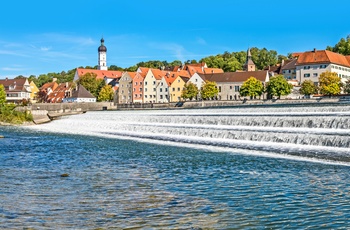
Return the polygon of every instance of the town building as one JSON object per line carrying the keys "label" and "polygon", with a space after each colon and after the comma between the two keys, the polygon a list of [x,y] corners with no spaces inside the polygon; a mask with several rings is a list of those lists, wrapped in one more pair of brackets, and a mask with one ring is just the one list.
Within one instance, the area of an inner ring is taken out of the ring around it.
{"label": "town building", "polygon": [[72,103],[89,102],[96,102],[96,97],[94,96],[87,90],[81,85],[77,85],[75,89],[73,90],[72,91],[72,95],[63,99],[62,102]]}
{"label": "town building", "polygon": [[119,80],[118,97],[118,103],[132,103],[133,101],[133,93],[132,89],[133,85],[133,78],[135,77],[136,73],[134,72],[124,72],[122,76]]}
{"label": "town building", "polygon": [[30,85],[31,90],[30,99],[32,103],[36,103],[37,101],[38,95],[40,91],[36,84],[35,85],[34,81],[30,81],[29,85]]}
{"label": "town building", "polygon": [[319,50],[313,49],[315,50],[300,53],[295,64],[296,68],[296,78],[300,83],[300,84],[306,80],[310,80],[314,82],[315,86],[319,84],[319,78],[321,74],[327,71],[337,73],[343,83],[350,79],[350,56],[346,56],[331,51],[325,50]]}
{"label": "town building", "polygon": [[30,101],[31,97],[31,88],[27,78],[23,78],[11,79],[5,78],[7,79],[0,79],[0,83],[4,86],[6,94],[6,101],[9,102],[15,103],[19,103],[24,100],[29,101]]}
{"label": "town building", "polygon": [[203,80],[207,80],[212,82],[216,82],[219,92],[217,96],[217,100],[241,100],[239,91],[244,82],[251,77],[253,77],[260,81],[265,85],[269,81],[270,77],[269,71],[265,70],[255,71],[233,72],[230,72],[210,74],[198,74]]}

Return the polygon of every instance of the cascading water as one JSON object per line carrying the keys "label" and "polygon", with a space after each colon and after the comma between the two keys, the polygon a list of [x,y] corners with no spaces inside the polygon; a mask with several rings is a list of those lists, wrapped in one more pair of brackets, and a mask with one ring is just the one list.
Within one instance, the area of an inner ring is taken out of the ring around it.
{"label": "cascading water", "polygon": [[178,145],[187,144],[202,146],[212,146],[223,147],[237,152],[241,149],[258,152],[268,152],[278,156],[292,155],[304,158],[313,158],[335,161],[350,162],[350,106],[305,107],[285,108],[280,107],[211,109],[171,110],[112,111],[90,112],[82,115],[66,117],[44,125],[29,127],[45,131],[87,135],[102,136],[112,138],[128,138],[145,141],[161,141],[165,144],[174,143]]}

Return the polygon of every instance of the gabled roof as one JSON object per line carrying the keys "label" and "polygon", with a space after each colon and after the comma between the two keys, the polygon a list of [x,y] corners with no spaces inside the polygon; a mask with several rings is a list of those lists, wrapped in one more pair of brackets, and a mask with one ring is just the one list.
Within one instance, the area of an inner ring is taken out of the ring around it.
{"label": "gabled roof", "polygon": [[151,69],[152,72],[154,77],[157,79],[155,80],[161,80],[163,76],[164,77],[165,76],[167,72],[165,71],[164,71],[157,69]]}
{"label": "gabled roof", "polygon": [[47,91],[48,87],[49,89],[50,87],[53,92],[58,86],[58,83],[56,82],[50,82],[43,84],[40,88],[41,91]]}
{"label": "gabled roof", "polygon": [[343,55],[326,50],[315,50],[311,51],[305,52],[301,54],[300,55],[297,61],[296,65],[317,64],[325,64],[330,63],[350,67],[350,64],[347,58]]}
{"label": "gabled roof", "polygon": [[293,60],[288,60],[288,63],[286,60],[287,64],[286,62],[282,67],[281,70],[287,70],[294,69],[296,68],[295,64],[296,66],[297,59],[291,59]]}
{"label": "gabled roof", "polygon": [[178,76],[178,72],[168,72],[164,78],[168,85],[169,86],[172,84],[179,75]]}
{"label": "gabled roof", "polygon": [[72,85],[72,82],[68,82],[64,83],[60,83],[52,93],[48,95],[47,100],[49,102],[54,103],[58,103],[62,102],[63,98],[65,98],[66,94],[66,92],[70,90]]}
{"label": "gabled roof", "polygon": [[139,72],[142,77],[146,77],[147,74],[150,68],[140,67],[139,67],[137,71],[138,72]]}
{"label": "gabled roof", "polygon": [[249,77],[254,77],[258,80],[265,82],[268,75],[268,71],[264,70],[260,71],[254,71],[234,72],[226,72],[222,73],[206,74],[199,74],[202,78],[204,80],[214,81],[218,83],[223,82],[242,82],[246,81]]}
{"label": "gabled roof", "polygon": [[78,85],[76,91],[75,89],[72,93],[72,97],[70,98],[94,98],[96,97],[92,95],[84,86],[80,85]]}
{"label": "gabled roof", "polygon": [[114,79],[115,78],[120,78],[122,76],[123,72],[121,71],[117,71],[103,70],[89,69],[77,68],[77,72],[79,77],[80,77],[86,74],[87,73],[91,73],[96,74],[96,79],[104,79],[105,77]]}
{"label": "gabled roof", "polygon": [[[4,85],[5,91],[9,91],[17,92],[26,91],[25,87],[23,87],[27,84],[29,84],[26,78],[9,79],[5,78],[7,79],[0,79],[0,84]],[[11,90],[10,91],[10,86],[11,86]]]}

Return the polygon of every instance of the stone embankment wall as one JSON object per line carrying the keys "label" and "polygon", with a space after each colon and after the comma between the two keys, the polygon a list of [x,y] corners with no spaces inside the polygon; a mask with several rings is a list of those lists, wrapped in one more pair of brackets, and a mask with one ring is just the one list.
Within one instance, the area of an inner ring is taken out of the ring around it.
{"label": "stone embankment wall", "polygon": [[32,112],[34,123],[39,124],[51,121],[53,119],[60,116],[77,114],[89,111],[114,110],[128,110],[151,109],[173,109],[196,108],[221,107],[236,106],[267,106],[271,105],[280,106],[289,106],[307,104],[345,104],[350,106],[350,97],[336,97],[334,98],[323,98],[301,99],[261,100],[224,101],[191,101],[172,103],[165,103],[159,104],[155,103],[143,104],[118,104],[116,105],[112,102],[82,103],[38,103],[31,106],[18,108],[21,110],[29,110]]}
{"label": "stone embankment wall", "polygon": [[90,102],[92,103],[37,103],[28,108],[33,111],[36,110],[46,110],[52,113],[54,112],[59,113],[81,112],[91,111],[106,110],[116,109],[117,108],[114,104],[113,102],[100,102],[94,103]]}

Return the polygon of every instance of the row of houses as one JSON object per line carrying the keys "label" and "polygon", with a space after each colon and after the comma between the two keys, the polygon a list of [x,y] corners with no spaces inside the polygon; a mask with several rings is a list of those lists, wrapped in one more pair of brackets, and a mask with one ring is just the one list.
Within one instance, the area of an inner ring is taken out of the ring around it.
{"label": "row of houses", "polygon": [[[38,98],[43,102],[53,103],[72,102],[95,102],[96,98],[83,87],[76,84],[80,77],[88,73],[93,74],[98,79],[103,79],[107,85],[111,85],[114,91],[114,103],[162,103],[177,102],[182,100],[181,94],[187,83],[194,83],[200,91],[205,81],[209,81],[216,82],[219,92],[217,96],[217,100],[241,100],[239,92],[242,85],[249,77],[254,77],[259,80],[264,84],[268,82],[271,77],[277,74],[281,74],[292,84],[297,88],[300,84],[306,80],[311,80],[318,86],[319,77],[322,73],[327,71],[337,73],[343,83],[350,79],[350,56],[346,56],[326,50],[314,50],[301,53],[294,53],[292,59],[283,61],[279,65],[266,67],[264,70],[257,70],[251,56],[250,49],[248,49],[246,61],[243,71],[231,72],[225,72],[221,69],[215,68],[208,68],[207,63],[191,64],[180,66],[176,66],[170,70],[139,67],[136,72],[109,71],[107,65],[107,49],[104,44],[104,40],[101,38],[101,44],[98,48],[98,69],[89,69],[77,68],[73,82],[63,83],[59,84],[55,81],[47,83],[38,89],[33,82],[28,82],[26,78],[0,80],[0,84],[4,84],[8,101],[19,101],[23,99],[27,99],[33,102]],[[200,96],[195,99],[201,99]]]}

